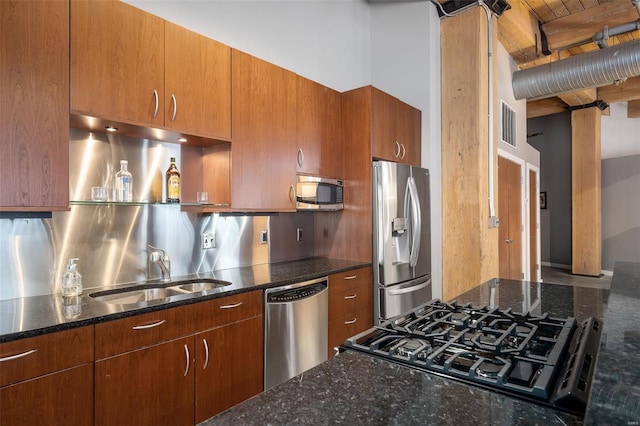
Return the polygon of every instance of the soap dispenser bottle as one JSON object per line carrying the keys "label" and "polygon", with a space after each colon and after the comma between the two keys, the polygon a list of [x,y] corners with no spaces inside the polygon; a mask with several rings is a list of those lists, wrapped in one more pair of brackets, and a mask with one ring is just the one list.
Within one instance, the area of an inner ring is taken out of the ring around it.
{"label": "soap dispenser bottle", "polygon": [[78,258],[70,258],[65,272],[62,277],[61,286],[61,292],[63,297],[70,297],[77,296],[81,294],[83,289],[82,284],[82,278],[81,274],[77,270],[77,264]]}

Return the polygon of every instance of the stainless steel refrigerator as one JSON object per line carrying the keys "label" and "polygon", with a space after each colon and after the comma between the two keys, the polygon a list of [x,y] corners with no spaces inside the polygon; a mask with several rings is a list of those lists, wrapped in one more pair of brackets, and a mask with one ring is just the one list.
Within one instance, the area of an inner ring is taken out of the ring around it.
{"label": "stainless steel refrigerator", "polygon": [[385,161],[373,161],[373,270],[374,292],[374,321],[377,325],[382,321],[410,310],[431,300],[432,294],[431,279],[430,210],[429,171],[422,168]]}

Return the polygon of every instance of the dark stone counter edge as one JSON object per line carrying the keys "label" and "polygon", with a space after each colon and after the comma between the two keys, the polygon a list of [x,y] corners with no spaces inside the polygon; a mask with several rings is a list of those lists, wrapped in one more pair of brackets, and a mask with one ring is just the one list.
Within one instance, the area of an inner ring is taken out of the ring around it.
{"label": "dark stone counter edge", "polygon": [[[370,266],[370,262],[351,261],[339,259],[321,258],[330,269],[322,268],[298,274],[293,272],[290,276],[272,281],[259,283],[236,283],[209,294],[159,304],[140,308],[134,308],[120,312],[106,314],[63,323],[53,323],[49,326],[0,335],[0,343],[2,343],[85,326],[167,309],[257,290],[261,290],[315,279],[334,274]],[[210,278],[218,270],[211,273],[188,275],[174,278],[168,286],[200,279]],[[268,265],[286,269],[288,264],[293,271],[300,265],[310,261],[319,260],[314,258],[270,264]],[[130,287],[131,283],[117,286],[120,287]],[[240,270],[253,267],[233,268]],[[331,266],[333,262],[342,266]],[[91,299],[90,297],[83,295],[82,298]],[[97,300],[90,303],[102,303]],[[28,303],[29,298],[22,298]]]}

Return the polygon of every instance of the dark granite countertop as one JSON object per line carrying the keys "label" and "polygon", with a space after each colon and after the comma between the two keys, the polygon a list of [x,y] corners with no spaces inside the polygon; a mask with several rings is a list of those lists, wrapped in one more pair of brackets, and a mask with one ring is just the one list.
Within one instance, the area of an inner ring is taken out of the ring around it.
{"label": "dark granite countertop", "polygon": [[[106,290],[106,288],[85,289],[83,295],[73,300],[74,304],[63,303],[63,298],[58,294],[4,300],[0,301],[0,343],[8,341],[96,323],[139,314],[231,295],[253,290],[279,286],[309,280],[344,271],[370,265],[370,263],[327,258],[312,258],[301,260],[257,265],[213,271],[208,273],[174,277],[169,285],[184,281],[193,281],[199,279],[213,279],[231,282],[231,285],[219,288],[198,296],[188,294],[182,295],[167,303],[159,302],[151,303],[147,306],[134,309],[98,301],[89,296],[92,292]],[[129,283],[110,288],[128,287],[134,284]]]}
{"label": "dark granite countertop", "polygon": [[640,264],[621,263],[616,266],[611,290],[506,280],[491,280],[456,298],[458,302],[482,306],[489,305],[520,312],[545,313],[558,317],[574,316],[579,321],[591,316],[604,321],[604,329],[589,406],[583,418],[428,373],[415,370],[363,354],[347,351],[300,375],[206,421],[201,425],[236,424],[380,424],[403,425],[413,424],[540,425],[576,425],[585,423],[596,425],[637,425],[640,418]]}

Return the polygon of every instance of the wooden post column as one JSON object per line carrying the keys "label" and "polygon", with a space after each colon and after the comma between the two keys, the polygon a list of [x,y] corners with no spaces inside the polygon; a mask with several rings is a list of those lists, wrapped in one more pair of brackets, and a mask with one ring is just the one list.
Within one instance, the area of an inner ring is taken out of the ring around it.
{"label": "wooden post column", "polygon": [[[497,157],[494,140],[489,141],[488,100],[489,96],[488,45],[488,26],[486,13],[480,6],[453,17],[444,19],[441,23],[442,110],[442,128],[443,266],[443,300],[449,300],[485,281],[498,276],[498,228],[489,229],[488,181],[493,178],[496,195],[495,205],[497,210]],[[489,143],[493,144],[494,176],[489,176],[488,165],[488,153]],[[498,24],[493,19],[492,46],[497,46],[495,30]],[[495,114],[495,87],[494,83],[494,118]]]}
{"label": "wooden post column", "polygon": [[601,230],[601,110],[595,107],[571,111],[572,139],[572,273],[582,275],[597,276],[601,275],[601,249],[602,245]]}

